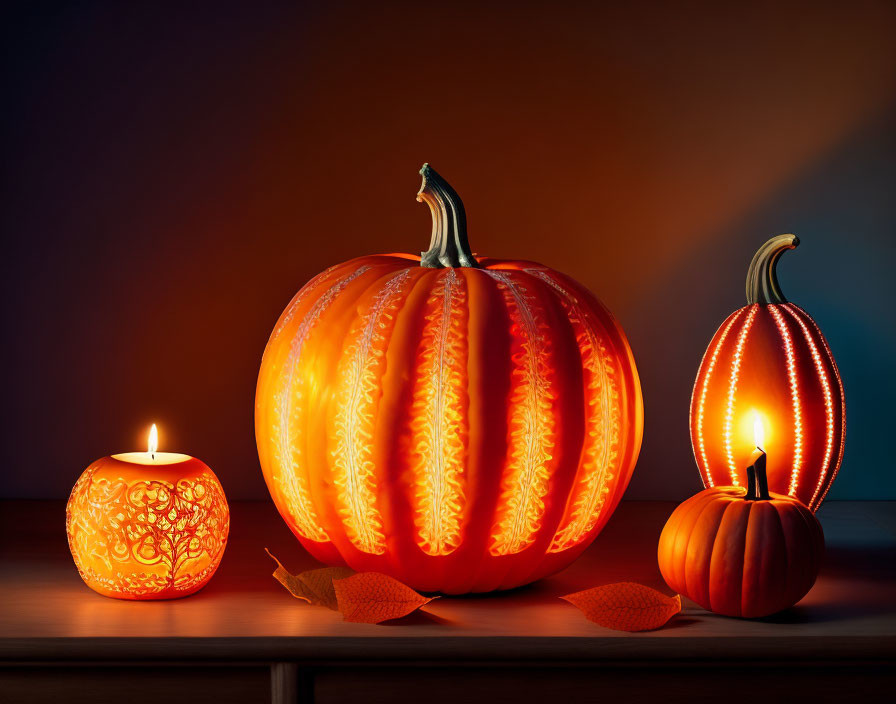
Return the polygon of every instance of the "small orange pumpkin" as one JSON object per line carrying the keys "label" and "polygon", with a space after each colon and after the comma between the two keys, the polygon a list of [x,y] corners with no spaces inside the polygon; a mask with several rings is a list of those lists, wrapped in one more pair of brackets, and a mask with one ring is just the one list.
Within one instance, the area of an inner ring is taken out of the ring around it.
{"label": "small orange pumpkin", "polygon": [[795,497],[815,512],[822,503],[839,469],[844,451],[845,407],[842,382],[830,348],[816,323],[803,309],[787,301],[781,291],[774,268],[782,253],[799,245],[799,239],[789,234],[771,238],[757,251],[748,270],[746,290],[748,305],[735,311],[721,325],[707,348],[696,379],[690,409],[690,429],[695,458],[705,487],[739,483],[738,471],[753,448],[751,430],[755,416],[762,418],[766,431],[769,487],[774,491]]}
{"label": "small orange pumpkin", "polygon": [[748,488],[729,486],[706,489],[687,500],[675,509],[662,531],[658,549],[659,568],[668,586],[710,611],[729,616],[756,618],[776,613],[793,605],[806,595],[816,580],[824,550],[823,530],[814,514],[796,498],[768,492],[764,471],[758,475],[752,466],[748,469],[749,483]]}
{"label": "small orange pumpkin", "polygon": [[641,442],[643,405],[634,359],[621,327],[591,293],[569,278],[537,263],[474,257],[468,246],[464,208],[455,190],[426,165],[418,199],[426,202],[434,215],[431,248],[421,256],[399,254],[362,257],[331,268],[305,285],[282,314],[264,352],[256,395],[256,440],[265,480],[280,513],[308,551],[323,562],[387,574],[420,591],[479,592],[520,586],[563,568],[583,551],[605,525],[629,482]]}

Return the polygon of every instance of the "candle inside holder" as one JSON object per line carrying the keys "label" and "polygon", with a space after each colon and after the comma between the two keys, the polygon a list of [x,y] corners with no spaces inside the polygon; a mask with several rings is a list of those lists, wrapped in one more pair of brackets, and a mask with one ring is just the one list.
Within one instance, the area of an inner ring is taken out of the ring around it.
{"label": "candle inside holder", "polygon": [[85,470],[75,485],[67,506],[66,524],[69,544],[77,568],[85,583],[100,594],[116,598],[140,600],[178,598],[196,592],[210,580],[221,560],[229,532],[229,510],[223,488],[212,470],[198,459],[182,453],[158,452],[158,434],[153,424],[146,452],[121,453],[99,459]]}

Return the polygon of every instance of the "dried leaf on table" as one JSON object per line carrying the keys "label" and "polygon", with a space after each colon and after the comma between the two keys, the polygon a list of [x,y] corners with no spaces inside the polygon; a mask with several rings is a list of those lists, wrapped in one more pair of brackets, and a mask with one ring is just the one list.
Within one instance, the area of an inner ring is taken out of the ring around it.
{"label": "dried leaf on table", "polygon": [[297,577],[284,568],[277,558],[266,548],[265,549],[268,555],[278,564],[272,576],[276,579],[295,597],[307,601],[311,603],[313,595],[302,581]]}
{"label": "dried leaf on table", "polygon": [[284,568],[277,558],[265,547],[266,552],[277,564],[277,568],[272,575],[294,596],[315,605],[324,606],[332,610],[337,610],[337,601],[333,581],[353,575],[354,571],[346,567],[330,567],[304,571],[298,575],[294,575]]}
{"label": "dried leaf on table", "polygon": [[298,577],[305,587],[305,593],[310,595],[312,604],[324,606],[332,610],[338,610],[334,581],[352,576],[356,573],[348,567],[328,567],[301,572]]}
{"label": "dried leaf on table", "polygon": [[571,603],[583,612],[588,619],[604,627],[616,630],[632,632],[658,629],[664,625],[675,615],[681,611],[681,599],[679,595],[670,597],[658,591],[640,584],[629,582],[623,582],[596,587],[560,597]]}
{"label": "dried leaf on table", "polygon": [[384,574],[373,572],[357,573],[349,578],[334,580],[334,585],[339,609],[342,613],[345,621],[364,623],[379,623],[383,621],[399,618],[412,612],[431,601],[434,597],[424,597],[397,580]]}

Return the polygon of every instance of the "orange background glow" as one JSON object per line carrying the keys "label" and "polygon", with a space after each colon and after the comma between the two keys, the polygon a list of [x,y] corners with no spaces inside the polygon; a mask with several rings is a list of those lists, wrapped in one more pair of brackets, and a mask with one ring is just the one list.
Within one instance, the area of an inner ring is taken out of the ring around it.
{"label": "orange background glow", "polygon": [[26,5],[7,23],[4,124],[4,408],[0,497],[65,497],[87,460],[145,447],[145,427],[156,421],[164,433],[163,449],[199,456],[218,474],[230,499],[267,499],[253,437],[253,397],[262,352],[277,318],[298,288],[327,266],[362,254],[426,249],[431,229],[428,209],[415,202],[420,164],[430,161],[464,197],[474,252],[538,261],[582,281],[613,311],[627,332],[641,375],[645,408],[645,442],[627,497],[680,499],[701,487],[688,434],[688,404],[700,359],[719,323],[744,303],[743,282],[753,252],[770,235],[794,231],[804,243],[778,268],[783,291],[820,323],[842,371],[850,412],[844,465],[830,498],[896,498],[896,479],[885,444],[892,429],[896,236],[893,120],[896,116],[896,6],[886,2],[728,3],[702,2],[456,4],[396,3],[241,4],[172,8],[85,5],[52,11]]}

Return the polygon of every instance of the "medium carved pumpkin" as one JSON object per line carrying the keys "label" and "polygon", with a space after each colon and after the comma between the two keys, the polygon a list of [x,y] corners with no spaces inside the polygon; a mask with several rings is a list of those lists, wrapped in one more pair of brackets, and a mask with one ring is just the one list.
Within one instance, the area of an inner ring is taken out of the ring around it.
{"label": "medium carved pumpkin", "polygon": [[783,252],[800,244],[794,235],[781,235],[766,242],[754,257],[747,275],[747,305],[731,314],[719,328],[706,351],[696,379],[690,408],[690,427],[694,453],[705,488],[721,484],[738,485],[738,468],[743,466],[753,448],[752,431],[753,418],[759,415],[765,428],[769,487],[776,492],[797,498],[814,511],[821,505],[841,465],[845,425],[843,385],[831,351],[817,324],[803,309],[787,301],[781,292],[775,270],[777,260]]}
{"label": "medium carved pumpkin", "polygon": [[811,511],[794,497],[769,492],[762,473],[757,481],[751,480],[748,487],[721,486],[703,490],[677,507],[662,530],[658,548],[658,564],[663,577],[670,588],[686,596],[704,608],[723,615],[756,618],[776,613],[797,603],[811,588],[818,574],[824,550],[824,539],[821,525]]}
{"label": "medium carved pumpkin", "polygon": [[434,215],[431,248],[420,257],[402,254],[366,256],[332,267],[309,282],[283,312],[265,350],[256,395],[256,440],[265,480],[280,513],[309,553],[323,562],[389,574],[417,590],[450,593],[481,592],[523,585],[565,567],[591,542],[609,518],[629,482],[641,443],[643,411],[636,366],[623,332],[611,315],[585,288],[565,276],[537,263],[474,257],[468,247],[463,206],[455,191],[433,170],[425,165],[418,199],[427,203]]}

